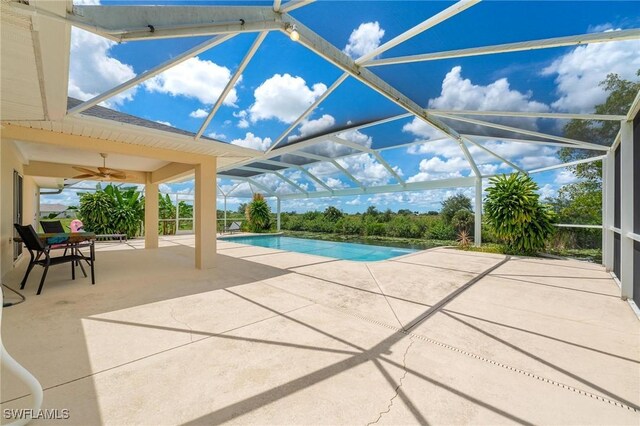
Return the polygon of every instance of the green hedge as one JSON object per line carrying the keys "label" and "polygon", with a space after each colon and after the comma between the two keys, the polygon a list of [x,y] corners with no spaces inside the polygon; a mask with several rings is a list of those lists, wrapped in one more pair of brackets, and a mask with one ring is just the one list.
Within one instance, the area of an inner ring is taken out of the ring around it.
{"label": "green hedge", "polygon": [[342,214],[341,218],[333,211],[327,213],[313,211],[301,214],[293,213],[283,213],[281,219],[281,226],[282,230],[362,236],[363,237],[378,236],[383,237],[425,239],[454,240],[456,233],[452,226],[446,224],[439,216],[426,214],[412,215],[387,212],[379,214]]}

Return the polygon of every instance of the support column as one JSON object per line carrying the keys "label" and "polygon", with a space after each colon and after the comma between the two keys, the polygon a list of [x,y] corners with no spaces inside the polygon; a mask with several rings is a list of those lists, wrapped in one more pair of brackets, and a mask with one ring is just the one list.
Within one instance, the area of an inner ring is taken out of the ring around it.
{"label": "support column", "polygon": [[195,166],[195,210],[194,214],[196,222],[195,225],[195,265],[197,269],[209,269],[215,267],[216,248],[216,157],[210,157]]}
{"label": "support column", "polygon": [[476,178],[475,194],[475,198],[474,237],[474,245],[480,248],[482,239],[481,238],[482,212],[482,180],[481,176]]}
{"label": "support column", "polygon": [[281,200],[278,196],[277,201],[277,231],[280,231],[281,229]]}
{"label": "support column", "polygon": [[614,240],[614,233],[612,229],[614,222],[615,196],[614,186],[615,182],[615,167],[614,150],[609,150],[606,157],[603,161],[603,181],[602,185],[603,189],[604,206],[603,211],[603,263],[608,272],[613,270]]}
{"label": "support column", "polygon": [[224,233],[227,229],[227,197],[228,196],[224,195],[224,224],[223,231]]}
{"label": "support column", "polygon": [[634,158],[633,149],[633,122],[624,120],[621,123],[621,177],[621,217],[620,215],[621,241],[620,257],[621,263],[620,267],[621,297],[624,299],[633,299],[633,271],[634,253],[633,240],[627,235],[633,232],[634,202],[633,159]]}
{"label": "support column", "polygon": [[159,212],[158,199],[159,195],[158,188],[158,183],[151,183],[151,173],[147,173],[145,185],[145,248],[147,249],[158,248],[158,226]]}

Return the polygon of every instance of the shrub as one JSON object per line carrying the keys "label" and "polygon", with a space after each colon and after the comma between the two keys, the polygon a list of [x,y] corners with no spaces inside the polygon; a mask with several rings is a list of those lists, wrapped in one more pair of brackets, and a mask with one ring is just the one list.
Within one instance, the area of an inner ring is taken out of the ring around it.
{"label": "shrub", "polygon": [[451,240],[455,238],[455,230],[449,225],[445,223],[441,220],[436,220],[438,221],[434,221],[428,229],[426,234],[427,238],[438,240]]}
{"label": "shrub", "polygon": [[451,226],[459,233],[462,231],[470,232],[473,227],[475,219],[474,214],[469,210],[465,209],[461,209],[456,212],[453,216],[451,220]]}
{"label": "shrub", "polygon": [[271,212],[267,203],[262,194],[257,193],[253,195],[253,200],[247,205],[245,213],[249,226],[252,232],[263,232],[268,230],[271,225]]}
{"label": "shrub", "polygon": [[383,223],[381,223],[373,221],[369,221],[365,222],[365,235],[368,236],[384,236],[385,234],[385,227]]}
{"label": "shrub", "polygon": [[442,208],[440,213],[442,218],[446,224],[451,224],[451,221],[456,212],[463,209],[470,211],[472,210],[472,206],[470,198],[461,193],[449,197],[442,202]]}
{"label": "shrub", "polygon": [[144,215],[144,203],[139,191],[134,187],[121,189],[113,185],[107,185],[103,190],[98,183],[95,193],[84,193],[80,195],[80,207],[78,212],[86,230],[100,234],[107,234],[122,233],[132,238],[139,234]]}
{"label": "shrub", "polygon": [[504,175],[491,178],[489,181],[490,185],[487,189],[487,195],[485,203],[485,215],[488,223],[494,231],[497,237],[503,240],[511,252],[518,253],[533,253],[544,248],[546,240],[553,234],[553,213],[544,205],[539,202],[538,186],[528,175],[517,173],[508,176]]}
{"label": "shrub", "polygon": [[390,237],[411,238],[419,238],[423,233],[417,223],[409,217],[405,216],[396,216],[387,224],[386,229],[386,235]]}
{"label": "shrub", "polygon": [[111,223],[110,216],[113,206],[113,202],[110,196],[100,189],[92,193],[89,192],[80,194],[80,199],[79,216],[82,221],[86,231],[101,234],[111,233]]}
{"label": "shrub", "polygon": [[345,235],[364,235],[364,224],[360,217],[356,216],[345,216],[337,222],[335,230]]}
{"label": "shrub", "polygon": [[325,219],[330,221],[332,222],[336,222],[341,218],[343,217],[343,214],[340,210],[333,206],[328,206],[325,210],[323,215]]}

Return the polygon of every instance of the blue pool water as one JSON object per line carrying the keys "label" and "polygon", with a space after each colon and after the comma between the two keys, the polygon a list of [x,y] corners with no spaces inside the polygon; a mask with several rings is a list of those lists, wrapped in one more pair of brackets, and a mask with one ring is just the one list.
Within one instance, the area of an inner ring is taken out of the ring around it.
{"label": "blue pool water", "polygon": [[266,235],[264,236],[249,236],[243,237],[221,238],[231,242],[309,254],[354,261],[376,261],[383,260],[416,252],[417,250],[402,248],[351,243],[297,238],[274,235]]}

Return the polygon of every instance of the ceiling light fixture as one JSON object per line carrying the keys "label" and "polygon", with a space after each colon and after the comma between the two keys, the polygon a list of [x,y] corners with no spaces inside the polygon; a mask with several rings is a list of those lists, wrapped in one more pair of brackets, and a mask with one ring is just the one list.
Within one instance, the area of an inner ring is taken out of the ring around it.
{"label": "ceiling light fixture", "polygon": [[300,36],[298,32],[295,24],[286,24],[285,29],[285,30],[289,35],[291,40],[295,42],[299,41]]}

